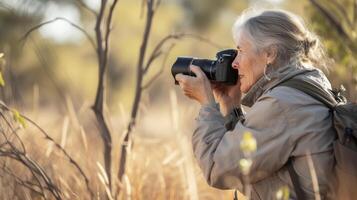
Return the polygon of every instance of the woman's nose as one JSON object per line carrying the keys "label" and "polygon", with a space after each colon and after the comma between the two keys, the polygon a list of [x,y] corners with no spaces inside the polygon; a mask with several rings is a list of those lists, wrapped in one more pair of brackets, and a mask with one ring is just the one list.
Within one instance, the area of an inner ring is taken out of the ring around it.
{"label": "woman's nose", "polygon": [[232,63],[232,68],[234,69],[238,69],[239,65],[239,62],[237,60],[237,56]]}

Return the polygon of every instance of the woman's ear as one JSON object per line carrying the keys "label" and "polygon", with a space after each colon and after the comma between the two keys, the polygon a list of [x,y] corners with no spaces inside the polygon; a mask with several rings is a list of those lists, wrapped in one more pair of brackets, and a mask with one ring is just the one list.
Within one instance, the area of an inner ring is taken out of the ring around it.
{"label": "woman's ear", "polygon": [[268,47],[266,51],[267,59],[267,64],[271,64],[274,63],[277,57],[277,47],[274,45],[270,46],[269,49]]}

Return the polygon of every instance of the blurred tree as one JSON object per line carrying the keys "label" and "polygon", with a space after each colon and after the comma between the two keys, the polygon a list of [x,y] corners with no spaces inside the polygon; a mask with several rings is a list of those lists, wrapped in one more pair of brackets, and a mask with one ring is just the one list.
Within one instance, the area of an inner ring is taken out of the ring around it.
{"label": "blurred tree", "polygon": [[6,53],[7,60],[7,64],[4,68],[4,77],[8,83],[8,87],[1,89],[1,97],[5,103],[12,102],[22,99],[18,89],[18,85],[16,81],[16,74],[11,66],[14,59],[12,59],[20,56],[20,49],[18,40],[23,32],[23,27],[29,24],[31,24],[39,20],[38,16],[30,16],[25,13],[20,13],[21,8],[15,9],[8,5],[3,2],[0,2],[0,51]]}
{"label": "blurred tree", "polygon": [[[55,60],[54,59],[53,51],[50,44],[45,41],[39,42],[35,40],[40,36],[35,34],[30,40],[31,51],[25,48],[25,42],[20,40],[25,31],[30,27],[38,23],[42,20],[44,11],[49,0],[20,0],[16,1],[2,0],[0,3],[0,51],[5,53],[7,60],[6,66],[4,68],[4,78],[9,82],[8,87],[1,89],[1,96],[4,102],[14,104],[23,104],[26,98],[26,92],[31,91],[34,81],[33,76],[37,77],[36,81],[45,80],[54,83],[55,89],[59,95],[61,88],[54,81],[53,71],[52,73],[50,66]],[[38,57],[38,67],[35,67],[31,59],[27,59],[31,53]],[[28,62],[29,62],[26,67],[24,67],[24,62]]]}
{"label": "blurred tree", "polygon": [[181,1],[181,5],[182,5],[186,14],[188,25],[198,29],[203,29],[210,25],[215,19],[219,14],[221,10],[225,8],[225,6],[231,1],[229,0],[223,0],[219,1],[215,0],[194,0],[196,1],[188,0],[185,0]]}
{"label": "blurred tree", "polygon": [[309,0],[312,6],[308,9],[312,24],[312,28],[321,36],[324,38],[324,43],[327,49],[327,53],[336,61],[336,66],[331,70],[330,79],[334,85],[343,84],[347,90],[347,95],[350,100],[355,101],[357,100],[357,58],[354,56],[357,55],[357,0],[343,0],[339,1],[335,0]]}

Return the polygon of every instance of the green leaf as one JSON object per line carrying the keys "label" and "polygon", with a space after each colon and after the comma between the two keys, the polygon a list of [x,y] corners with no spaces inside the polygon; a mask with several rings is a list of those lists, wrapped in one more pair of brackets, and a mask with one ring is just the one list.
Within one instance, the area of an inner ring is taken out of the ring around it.
{"label": "green leaf", "polygon": [[27,128],[25,127],[27,126],[25,120],[21,115],[16,109],[12,109],[13,117],[13,118],[16,122],[20,123],[20,124],[23,128]]}
{"label": "green leaf", "polygon": [[5,86],[5,82],[2,75],[2,73],[0,70],[0,86],[4,87]]}

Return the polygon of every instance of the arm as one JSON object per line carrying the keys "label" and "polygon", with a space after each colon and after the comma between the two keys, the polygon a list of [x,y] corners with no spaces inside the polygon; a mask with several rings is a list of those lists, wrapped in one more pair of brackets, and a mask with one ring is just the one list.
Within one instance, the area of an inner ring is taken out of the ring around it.
{"label": "arm", "polygon": [[244,120],[245,117],[243,116],[245,115],[243,109],[241,108],[233,108],[231,112],[223,118],[225,118],[225,126],[226,130],[233,130],[235,126],[238,122]]}
{"label": "arm", "polygon": [[252,155],[253,162],[249,179],[251,183],[257,182],[269,176],[281,168],[287,160],[294,146],[290,144],[288,134],[284,134],[287,130],[287,121],[283,111],[280,106],[278,100],[269,96],[261,98],[251,109],[247,114],[243,123],[240,120],[232,131],[226,131],[224,124],[224,119],[217,107],[210,105],[203,106],[200,111],[197,121],[197,125],[192,138],[194,154],[203,172],[206,179],[210,185],[223,189],[230,188],[236,188],[241,189],[242,174],[239,167],[239,160],[243,158],[243,154],[240,149],[240,143],[242,135],[245,131],[251,132],[257,140],[257,151]]}

